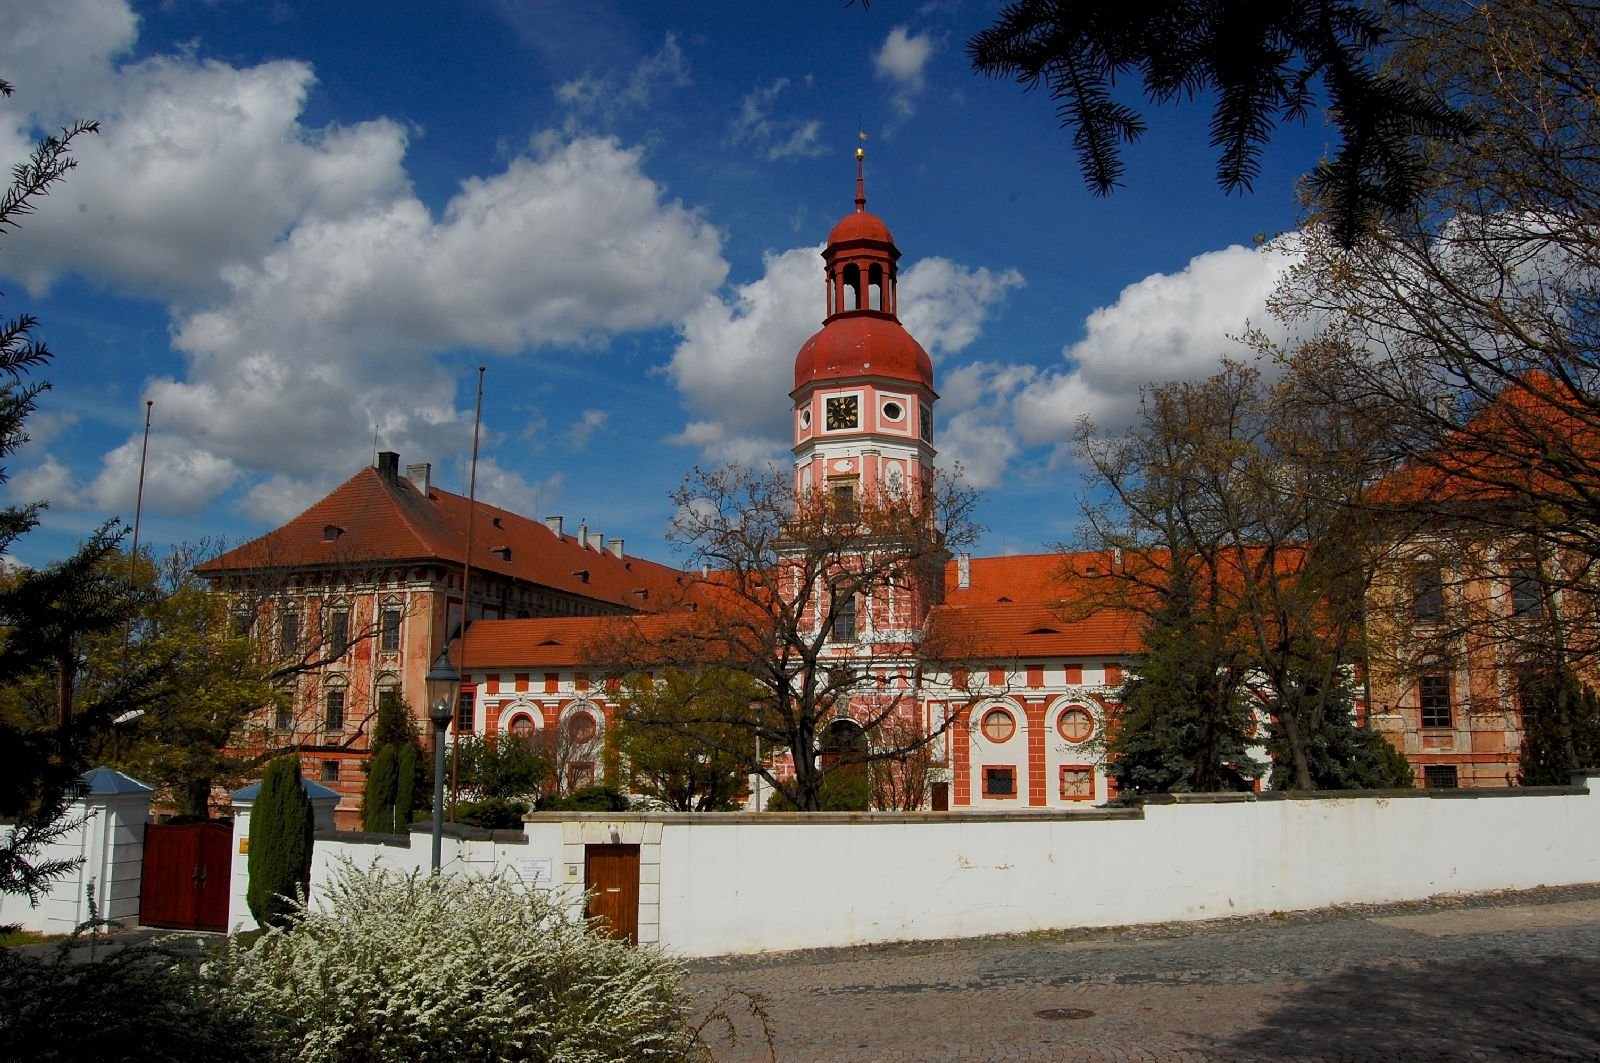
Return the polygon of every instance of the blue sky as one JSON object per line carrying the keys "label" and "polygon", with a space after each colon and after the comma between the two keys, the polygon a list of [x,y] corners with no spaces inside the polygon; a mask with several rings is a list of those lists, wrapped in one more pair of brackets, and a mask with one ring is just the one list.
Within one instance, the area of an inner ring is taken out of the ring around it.
{"label": "blue sky", "polygon": [[0,154],[19,161],[40,132],[74,118],[99,119],[103,131],[79,148],[80,167],[0,248],[0,312],[33,312],[57,358],[30,443],[8,463],[12,500],[50,499],[43,527],[13,547],[17,561],[44,564],[111,516],[132,519],[145,399],[154,401],[142,540],[156,547],[213,536],[236,542],[283,522],[371,461],[375,445],[433,465],[436,483],[465,492],[478,364],[487,365],[479,496],[535,517],[557,514],[626,541],[629,552],[667,560],[668,493],[692,466],[786,458],[793,355],[823,317],[820,242],[852,202],[858,129],[867,132],[869,208],[887,220],[901,250],[901,318],[935,358],[941,461],[959,461],[984,495],[982,552],[1034,552],[1073,536],[1082,490],[1069,443],[1078,418],[1125,425],[1146,381],[1206,375],[1248,322],[1257,325],[1284,256],[1254,243],[1295,225],[1294,182],[1331,144],[1320,119],[1279,132],[1252,195],[1218,191],[1203,102],[1149,112],[1151,133],[1128,152],[1127,185],[1107,199],[1089,194],[1047,96],[973,74],[963,44],[997,12],[991,2],[662,3],[639,0],[406,2],[0,0],[0,75],[17,89],[0,107]]}

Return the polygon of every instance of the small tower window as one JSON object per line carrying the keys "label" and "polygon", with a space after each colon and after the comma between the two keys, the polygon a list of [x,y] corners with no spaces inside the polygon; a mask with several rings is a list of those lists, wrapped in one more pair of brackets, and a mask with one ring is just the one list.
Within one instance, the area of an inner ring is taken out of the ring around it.
{"label": "small tower window", "polygon": [[842,272],[844,288],[842,310],[848,311],[858,309],[862,306],[861,273],[859,266],[851,264],[846,266]]}
{"label": "small tower window", "polygon": [[884,275],[882,265],[874,263],[868,270],[869,302],[870,309],[880,311],[885,310],[884,299]]}

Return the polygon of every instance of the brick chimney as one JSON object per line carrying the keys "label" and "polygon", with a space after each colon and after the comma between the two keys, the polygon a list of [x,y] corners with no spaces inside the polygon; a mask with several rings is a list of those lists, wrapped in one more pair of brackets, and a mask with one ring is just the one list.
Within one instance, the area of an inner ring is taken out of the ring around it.
{"label": "brick chimney", "polygon": [[428,496],[431,484],[431,463],[407,463],[406,470],[406,476],[424,497]]}
{"label": "brick chimney", "polygon": [[382,477],[391,482],[398,479],[398,470],[399,456],[397,452],[389,451],[380,451],[377,455],[375,466]]}

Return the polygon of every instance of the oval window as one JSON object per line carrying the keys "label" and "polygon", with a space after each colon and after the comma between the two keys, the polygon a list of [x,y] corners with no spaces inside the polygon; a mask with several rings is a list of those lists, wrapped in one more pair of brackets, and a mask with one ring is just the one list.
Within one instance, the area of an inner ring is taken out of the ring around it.
{"label": "oval window", "polygon": [[885,420],[893,422],[900,421],[904,415],[904,408],[897,402],[890,401],[883,404],[882,409],[882,413]]}
{"label": "oval window", "polygon": [[809,407],[800,411],[799,417],[799,421],[802,428],[809,428],[811,423],[811,412]]}
{"label": "oval window", "polygon": [[981,726],[982,733],[987,740],[996,743],[1006,742],[1015,734],[1016,726],[1013,716],[1004,709],[995,708],[990,710],[983,716]]}
{"label": "oval window", "polygon": [[1070,708],[1062,712],[1058,720],[1058,732],[1067,742],[1076,744],[1085,741],[1094,734],[1094,723],[1092,715],[1084,708]]}

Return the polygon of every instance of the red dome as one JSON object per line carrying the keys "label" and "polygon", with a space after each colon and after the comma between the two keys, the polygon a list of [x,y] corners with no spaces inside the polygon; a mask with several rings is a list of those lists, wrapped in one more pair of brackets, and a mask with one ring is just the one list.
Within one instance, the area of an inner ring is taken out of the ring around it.
{"label": "red dome", "polygon": [[893,238],[885,223],[878,216],[861,210],[846,215],[837,223],[828,236],[827,243],[830,247],[835,245],[864,240],[893,245]]}
{"label": "red dome", "polygon": [[[868,376],[904,381],[933,389],[933,367],[928,354],[897,320],[885,313],[857,312],[830,320],[800,348],[795,361],[795,390],[823,380]],[[881,227],[882,223],[865,214]]]}

